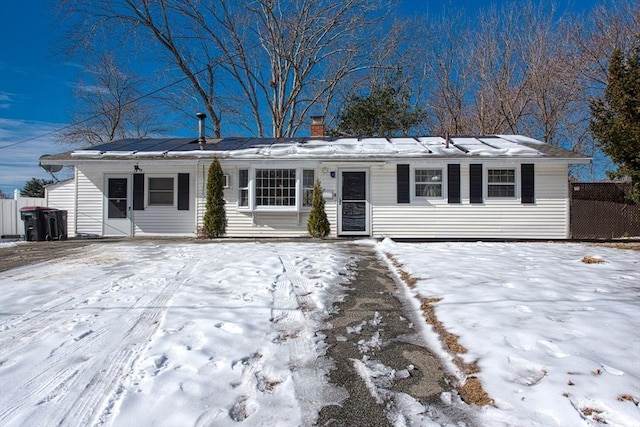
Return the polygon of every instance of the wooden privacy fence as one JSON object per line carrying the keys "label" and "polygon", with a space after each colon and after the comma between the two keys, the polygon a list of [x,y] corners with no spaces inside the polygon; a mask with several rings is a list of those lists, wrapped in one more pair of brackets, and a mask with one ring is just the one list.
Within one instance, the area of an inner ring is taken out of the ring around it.
{"label": "wooden privacy fence", "polygon": [[629,201],[626,197],[631,187],[630,183],[624,183],[603,182],[601,183],[570,183],[569,191],[571,203],[570,207],[571,237],[575,239],[601,239],[624,238],[640,238],[640,206]]}
{"label": "wooden privacy fence", "polygon": [[0,237],[24,236],[24,225],[20,215],[20,209],[26,206],[46,206],[46,198],[20,198],[16,199],[0,199]]}

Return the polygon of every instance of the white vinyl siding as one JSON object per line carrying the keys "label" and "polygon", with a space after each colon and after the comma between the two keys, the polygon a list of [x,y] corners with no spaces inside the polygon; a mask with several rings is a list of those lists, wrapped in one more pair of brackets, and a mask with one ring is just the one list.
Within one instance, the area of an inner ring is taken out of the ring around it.
{"label": "white vinyl siding", "polygon": [[46,206],[53,208],[67,211],[67,237],[75,237],[75,220],[76,216],[75,207],[76,179],[71,179],[65,181],[53,184],[46,187]]}
{"label": "white vinyl siding", "polygon": [[[565,164],[535,164],[536,183],[536,204],[522,204],[515,200],[477,205],[469,203],[469,164],[461,164],[461,204],[426,204],[414,202],[401,205],[396,204],[395,164],[390,164],[382,168],[372,168],[371,179],[372,211],[372,237],[423,238],[566,238],[568,221],[567,168]],[[411,166],[417,168],[423,167],[417,164]]]}
{"label": "white vinyl siding", "polygon": [[[76,230],[78,234],[82,233],[103,236],[103,213],[105,175],[120,174],[130,174],[132,180],[133,166],[124,162],[116,165],[108,161],[88,166],[78,167],[77,178],[77,205]],[[131,211],[133,223],[133,235],[138,236],[196,236],[196,210],[179,210],[174,206],[145,206],[144,210]],[[144,165],[143,170],[145,177],[145,192],[148,192],[148,176],[154,177],[173,177],[174,185],[177,179],[178,173],[189,173],[190,188],[195,188],[195,166],[183,166],[160,163],[156,166]]]}
{"label": "white vinyl siding", "polygon": [[197,231],[196,224],[196,216],[197,212],[192,201],[188,210],[178,210],[176,202],[177,198],[177,182],[179,173],[189,173],[189,196],[191,200],[195,199],[196,171],[195,166],[159,166],[148,166],[144,167],[146,197],[150,198],[151,184],[156,178],[163,179],[163,194],[162,199],[165,204],[154,204],[148,199],[144,210],[133,210],[133,217],[134,235],[139,236],[195,236]]}
{"label": "white vinyl siding", "polygon": [[89,168],[77,171],[77,206],[76,233],[102,236],[103,230],[103,210],[104,172],[95,168]]}
{"label": "white vinyl siding", "polygon": [[[413,197],[409,204],[397,204],[396,163],[392,161],[368,167],[372,237],[411,238],[567,238],[568,210],[567,164],[535,162],[535,204],[523,204],[517,199],[487,199],[487,203],[475,205],[469,202],[469,162],[460,162],[460,204],[447,203],[446,163],[412,159],[401,161],[412,169],[442,169],[442,202],[432,203],[429,199]],[[167,160],[141,166],[146,177],[174,177],[174,186],[179,173],[189,173],[191,210],[179,212],[175,206],[145,206],[144,210],[132,211],[134,235],[194,236],[204,217],[208,161],[195,161],[190,164]],[[302,208],[302,200],[296,200],[297,209],[282,211],[264,211],[238,208],[239,170],[248,170],[251,182],[253,169],[274,169],[274,163],[262,162],[222,160],[223,172],[231,177],[229,188],[224,190],[228,223],[226,237],[307,237],[308,210]],[[117,174],[133,176],[133,165],[125,162],[104,161],[78,166],[76,182],[77,200],[76,233],[103,235],[103,208],[105,175]],[[314,171],[314,179],[319,180],[327,196],[325,207],[331,226],[331,236],[336,237],[338,174],[342,167],[340,162],[323,163],[316,161],[295,161],[297,193],[303,193],[306,170]],[[515,193],[519,193],[520,164],[518,160],[482,159],[486,191],[487,169],[512,169],[516,171]],[[250,190],[247,197],[255,197]]]}

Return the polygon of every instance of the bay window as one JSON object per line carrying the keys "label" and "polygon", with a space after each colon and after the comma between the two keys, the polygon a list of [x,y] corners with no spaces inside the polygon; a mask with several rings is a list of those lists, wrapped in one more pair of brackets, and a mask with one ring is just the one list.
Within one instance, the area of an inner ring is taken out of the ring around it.
{"label": "bay window", "polygon": [[257,207],[262,206],[296,206],[296,169],[255,169],[255,202]]}
{"label": "bay window", "polygon": [[311,169],[279,168],[257,168],[255,169],[239,169],[238,174],[238,206],[242,208],[248,208],[260,210],[294,210],[311,207],[313,187],[315,178],[315,171]]}

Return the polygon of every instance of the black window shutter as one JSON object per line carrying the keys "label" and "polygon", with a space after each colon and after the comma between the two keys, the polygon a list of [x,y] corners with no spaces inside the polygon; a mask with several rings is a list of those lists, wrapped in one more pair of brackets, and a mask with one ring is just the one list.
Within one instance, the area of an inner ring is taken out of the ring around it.
{"label": "black window shutter", "polygon": [[521,203],[526,204],[535,204],[535,193],[534,164],[521,164]]}
{"label": "black window shutter", "polygon": [[145,177],[144,179],[144,174],[133,174],[133,210],[144,210],[144,196],[145,192],[144,187]]}
{"label": "black window shutter", "polygon": [[189,173],[178,173],[178,210],[189,210],[190,199],[189,190]]}
{"label": "black window shutter", "polygon": [[457,203],[457,204],[461,203],[460,184],[460,164],[449,164],[447,168],[447,184],[448,203],[452,204]]}
{"label": "black window shutter", "polygon": [[483,203],[483,189],[482,164],[470,164],[470,203]]}
{"label": "black window shutter", "polygon": [[410,172],[408,164],[397,164],[397,203],[410,203],[410,179],[409,172]]}

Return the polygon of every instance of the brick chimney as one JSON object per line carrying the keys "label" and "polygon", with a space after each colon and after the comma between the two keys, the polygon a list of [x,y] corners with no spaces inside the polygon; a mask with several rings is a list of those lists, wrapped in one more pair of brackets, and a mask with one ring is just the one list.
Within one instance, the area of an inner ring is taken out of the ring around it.
{"label": "brick chimney", "polygon": [[311,128],[310,133],[311,138],[323,138],[325,135],[325,131],[324,116],[312,116]]}

